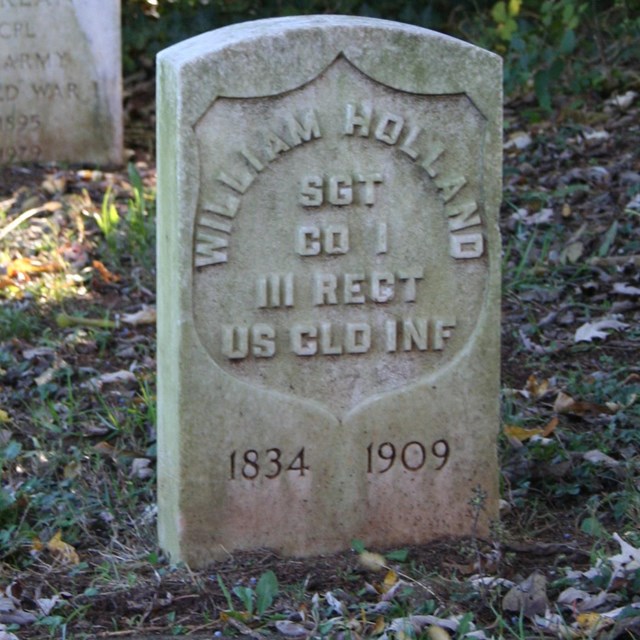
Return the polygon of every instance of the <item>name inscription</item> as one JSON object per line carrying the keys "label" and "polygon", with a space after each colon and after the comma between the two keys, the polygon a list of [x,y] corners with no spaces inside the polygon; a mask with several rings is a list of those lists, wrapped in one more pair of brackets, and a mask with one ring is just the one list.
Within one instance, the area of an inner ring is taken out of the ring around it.
{"label": "name inscription", "polygon": [[[419,142],[424,136],[424,130],[420,125],[407,126],[403,116],[387,112],[377,114],[370,103],[348,103],[344,107],[342,135],[373,139],[397,149],[418,165],[435,184],[443,205],[450,232],[450,256],[460,260],[479,258],[484,254],[484,237],[480,230],[481,221],[476,200],[465,196],[464,190],[468,179],[463,175],[439,173],[446,151],[442,143],[436,142],[420,147]],[[199,268],[227,263],[230,237],[233,231],[233,219],[241,206],[241,198],[260,174],[276,159],[295,148],[323,137],[319,114],[313,109],[298,113],[288,113],[277,132],[270,129],[260,135],[266,142],[261,148],[241,149],[234,153],[229,167],[221,171],[215,179],[220,186],[220,199],[203,204],[196,230],[195,266]],[[354,185],[362,187],[360,196],[367,205],[374,205],[375,186],[383,182],[383,176],[379,173],[364,175],[307,175],[300,178],[300,205],[307,207],[318,207],[326,202],[337,207],[354,204]],[[304,227],[299,231],[298,238],[312,232]],[[319,244],[317,253],[300,253],[300,255],[317,255],[320,251]],[[346,252],[344,245],[339,245],[341,252]]]}

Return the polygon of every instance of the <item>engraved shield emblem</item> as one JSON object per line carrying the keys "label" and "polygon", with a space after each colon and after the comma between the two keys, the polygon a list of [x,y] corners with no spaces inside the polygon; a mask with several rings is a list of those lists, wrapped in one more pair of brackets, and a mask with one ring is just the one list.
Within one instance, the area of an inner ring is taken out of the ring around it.
{"label": "engraved shield emblem", "polygon": [[488,271],[483,209],[482,152],[486,120],[466,95],[423,95],[392,89],[367,76],[340,55],[322,74],[290,92],[257,98],[218,97],[195,125],[201,176],[193,243],[194,293],[194,322],[204,349],[226,373],[249,384],[318,402],[340,416],[373,395],[396,390],[432,375],[455,360],[471,340],[485,300]]}

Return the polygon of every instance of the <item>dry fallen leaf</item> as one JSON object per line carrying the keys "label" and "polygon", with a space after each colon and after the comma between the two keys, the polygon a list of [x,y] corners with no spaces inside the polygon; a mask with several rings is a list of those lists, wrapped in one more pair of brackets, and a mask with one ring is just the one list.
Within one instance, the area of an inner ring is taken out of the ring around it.
{"label": "dry fallen leaf", "polygon": [[633,296],[640,296],[640,288],[632,286],[626,283],[614,283],[613,287],[613,291],[619,294]]}
{"label": "dry fallen leaf", "polygon": [[594,464],[603,464],[609,467],[615,467],[620,465],[620,462],[616,460],[604,453],[598,450],[591,450],[584,453],[582,457],[585,460]]}
{"label": "dry fallen leaf", "polygon": [[109,426],[101,423],[89,422],[83,425],[83,434],[90,437],[93,436],[102,436],[106,434],[111,430]]}
{"label": "dry fallen leaf", "polygon": [[450,640],[451,636],[445,629],[436,625],[430,625],[427,630],[427,637],[431,640]]}
{"label": "dry fallen leaf", "polygon": [[155,324],[157,315],[156,312],[156,308],[152,306],[143,305],[143,307],[139,312],[128,314],[123,314],[121,317],[121,321],[127,324],[134,325],[134,326],[148,324]]}
{"label": "dry fallen leaf", "polygon": [[103,386],[113,384],[122,384],[128,387],[137,385],[137,380],[134,374],[127,370],[121,370],[115,372],[107,373],[91,379],[85,385],[98,391],[102,390]]}
{"label": "dry fallen leaf", "polygon": [[591,143],[596,143],[604,141],[610,138],[610,134],[605,130],[601,130],[587,131],[586,130],[582,132],[584,140]]}
{"label": "dry fallen leaf", "polygon": [[527,391],[533,399],[539,399],[543,397],[549,390],[550,382],[548,379],[540,380],[532,373],[528,378],[525,387],[525,391]]}
{"label": "dry fallen leaf", "polygon": [[531,137],[527,132],[521,131],[516,131],[509,135],[509,139],[504,145],[504,149],[507,150],[513,149],[520,150],[524,149],[531,145],[533,141]]}
{"label": "dry fallen leaf", "polygon": [[583,590],[578,589],[574,587],[569,587],[561,592],[557,599],[557,603],[568,606],[573,610],[579,612],[586,612],[603,606],[609,598],[614,596],[605,591],[600,591],[597,595],[593,595]]}
{"label": "dry fallen leaf", "polygon": [[61,600],[60,595],[55,595],[51,598],[36,598],[35,602],[43,615],[46,616],[50,615],[50,614],[55,607]]}
{"label": "dry fallen leaf", "polygon": [[625,112],[631,105],[639,94],[636,91],[630,90],[620,95],[615,95],[608,99],[605,103],[606,106],[613,107],[617,108]]}
{"label": "dry fallen leaf", "polygon": [[390,569],[385,576],[382,586],[383,592],[388,592],[398,581],[398,576],[395,571]]}
{"label": "dry fallen leaf", "polygon": [[153,475],[153,470],[154,469],[150,468],[151,460],[147,458],[135,458],[132,460],[130,476],[140,479],[147,479]]}
{"label": "dry fallen leaf", "polygon": [[36,348],[26,349],[22,352],[23,357],[27,360],[31,360],[35,358],[46,356],[55,356],[55,349],[48,347],[34,347]]}
{"label": "dry fallen leaf", "polygon": [[377,592],[381,594],[379,599],[384,602],[390,602],[396,598],[398,592],[403,585],[406,585],[406,582],[402,581],[398,581],[386,591],[384,591],[384,587],[380,586],[376,587]]}
{"label": "dry fallen leaf", "polygon": [[379,635],[383,633],[385,626],[385,621],[384,616],[378,616],[376,619],[374,626],[371,632],[374,635]]}
{"label": "dry fallen leaf", "polygon": [[379,554],[367,551],[363,551],[358,556],[358,561],[363,568],[372,571],[379,571],[386,568],[386,562],[383,556]]}
{"label": "dry fallen leaf", "polygon": [[114,457],[116,456],[116,448],[106,441],[102,441],[93,446],[93,450],[100,454],[109,456]]}
{"label": "dry fallen leaf", "polygon": [[511,440],[514,445],[519,442],[523,442],[529,439],[539,436],[545,438],[553,432],[557,426],[559,421],[557,417],[553,417],[544,428],[526,428],[516,425],[504,425],[503,430],[504,434]]}
{"label": "dry fallen leaf", "polygon": [[62,540],[62,534],[60,530],[46,543],[46,548],[59,560],[64,563],[71,564],[79,564],[80,560],[75,548]]}
{"label": "dry fallen leaf", "polygon": [[515,583],[510,580],[504,578],[493,576],[484,576],[478,575],[469,579],[469,582],[474,586],[478,587],[489,588],[504,587],[509,589],[515,586]]}
{"label": "dry fallen leaf", "polygon": [[6,630],[6,626],[4,624],[0,624],[0,640],[19,640],[19,638],[14,634]]}
{"label": "dry fallen leaf", "polygon": [[340,615],[343,615],[347,613],[347,610],[345,606],[339,599],[335,597],[331,591],[329,591],[324,594],[325,599],[327,603],[334,611]]}
{"label": "dry fallen leaf", "polygon": [[9,597],[5,595],[0,592],[0,613],[4,613],[15,610],[17,599]]}
{"label": "dry fallen leaf", "polygon": [[546,438],[555,430],[560,420],[556,417],[553,417],[542,430],[542,436]]}
{"label": "dry fallen leaf", "polygon": [[571,396],[560,391],[557,396],[552,409],[557,413],[578,415],[581,416],[589,413],[594,414],[612,414],[616,411],[605,405],[576,400]]}
{"label": "dry fallen leaf", "polygon": [[82,470],[82,464],[78,461],[74,460],[65,465],[63,471],[63,475],[64,479],[71,479],[75,478],[79,476]]}
{"label": "dry fallen leaf", "polygon": [[545,637],[551,636],[555,636],[564,640],[569,640],[576,639],[581,637],[581,633],[577,630],[571,627],[566,623],[561,615],[547,610],[544,615],[537,615],[532,618],[533,625],[537,629],[545,632]]}
{"label": "dry fallen leaf", "polygon": [[45,263],[27,258],[17,258],[9,263],[6,268],[6,275],[10,278],[14,278],[20,275],[23,275],[37,273],[54,272],[60,270],[60,265],[51,262]]}
{"label": "dry fallen leaf", "polygon": [[92,263],[93,268],[96,270],[100,277],[103,282],[109,284],[118,282],[121,279],[120,276],[109,271],[101,261],[95,260]]}
{"label": "dry fallen leaf", "polygon": [[506,436],[511,439],[512,438],[520,442],[524,442],[534,436],[543,434],[543,429],[537,428],[533,429],[529,429],[515,425],[504,425],[503,431]]}
{"label": "dry fallen leaf", "polygon": [[296,638],[301,638],[310,635],[311,631],[301,624],[297,622],[286,620],[279,620],[274,623],[278,631],[278,632],[287,637]]}
{"label": "dry fallen leaf", "polygon": [[[49,175],[45,180],[42,181],[41,185],[44,191],[50,195],[54,195],[59,192],[64,192],[67,184],[67,177],[63,174]],[[57,205],[59,209],[63,205],[56,201],[50,201],[44,206],[51,205]]]}
{"label": "dry fallen leaf", "polygon": [[570,412],[573,407],[576,403],[573,397],[560,391],[557,396],[553,406],[553,411],[560,413],[566,413]]}
{"label": "dry fallen leaf", "polygon": [[553,209],[549,208],[544,208],[534,213],[530,213],[526,208],[519,208],[510,218],[527,226],[532,225],[546,224],[552,222],[554,214]]}
{"label": "dry fallen leaf", "polygon": [[52,366],[47,369],[39,375],[34,378],[34,381],[38,387],[40,387],[51,382],[54,378],[57,372],[62,369],[66,368],[69,366],[67,362],[61,358],[55,356]]}
{"label": "dry fallen leaf", "polygon": [[609,562],[613,565],[614,571],[611,581],[613,581],[614,577],[628,575],[640,569],[640,551],[624,540],[615,532],[612,537],[621,546],[621,552],[618,554],[609,558]]}
{"label": "dry fallen leaf", "polygon": [[[426,628],[433,626],[437,626],[455,633],[458,629],[460,625],[460,618],[456,616],[452,616],[448,618],[441,618],[434,615],[411,615],[407,617],[393,619],[388,629],[393,632],[405,631],[411,633],[410,637],[414,637]],[[468,631],[465,637],[476,637],[477,631],[470,631],[476,628],[471,622]]]}
{"label": "dry fallen leaf", "polygon": [[563,260],[571,264],[574,264],[580,260],[584,253],[585,248],[583,243],[581,241],[577,241],[569,244],[563,249],[561,256]]}
{"label": "dry fallen leaf", "polygon": [[548,607],[548,600],[546,592],[546,580],[545,576],[538,572],[534,572],[525,580],[511,589],[504,597],[502,605],[505,611],[516,612],[520,612],[525,616],[531,618],[537,615],[544,615]]}
{"label": "dry fallen leaf", "polygon": [[601,320],[584,324],[577,329],[574,338],[574,343],[583,342],[590,342],[596,339],[606,339],[609,335],[605,330],[622,330],[627,329],[629,325],[612,318],[606,318]]}
{"label": "dry fallen leaf", "polygon": [[594,612],[589,612],[587,613],[581,613],[576,616],[576,622],[581,631],[588,633],[588,637],[592,637],[605,627],[614,624],[613,620],[612,620]]}

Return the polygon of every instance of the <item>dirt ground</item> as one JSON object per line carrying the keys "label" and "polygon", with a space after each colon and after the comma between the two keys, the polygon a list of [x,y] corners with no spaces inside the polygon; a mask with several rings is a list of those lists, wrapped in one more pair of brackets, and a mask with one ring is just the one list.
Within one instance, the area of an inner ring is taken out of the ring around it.
{"label": "dirt ground", "polygon": [[[539,112],[531,96],[506,104],[504,201],[501,214],[505,279],[502,336],[502,384],[505,400],[505,427],[514,419],[523,427],[548,431],[567,455],[546,458],[515,430],[500,438],[504,507],[501,524],[489,540],[445,540],[406,549],[406,560],[389,562],[392,586],[403,579],[411,591],[395,601],[393,612],[380,608],[385,620],[423,611],[445,615],[472,613],[476,627],[508,636],[498,619],[504,592],[483,591],[470,577],[491,576],[519,583],[537,571],[547,577],[549,598],[559,595],[565,570],[584,571],[594,566],[598,549],[605,555],[617,551],[609,537],[598,537],[584,524],[593,514],[602,529],[633,533],[631,522],[607,507],[608,496],[620,493],[621,476],[615,467],[587,475],[580,456],[592,445],[586,434],[613,429],[629,434],[626,440],[610,440],[605,454],[625,463],[629,516],[640,513],[630,494],[638,490],[638,413],[621,404],[640,389],[640,223],[640,97],[621,102],[616,98],[640,89],[632,73],[617,90],[558,100],[552,113]],[[104,410],[95,396],[78,399],[79,413],[67,430],[52,432],[61,462],[52,477],[76,482],[73,450],[92,451],[98,476],[85,479],[92,492],[109,474],[129,485],[141,480],[127,507],[113,510],[115,523],[98,508],[68,531],[81,564],[69,566],[53,545],[8,545],[0,563],[0,585],[14,610],[0,609],[0,620],[17,638],[146,637],[306,637],[297,626],[285,634],[275,624],[279,619],[300,625],[311,620],[313,594],[332,593],[348,611],[325,637],[359,637],[392,632],[378,626],[369,608],[382,600],[384,574],[363,568],[360,555],[354,552],[304,559],[285,559],[267,550],[231,554],[228,560],[197,572],[171,566],[156,552],[152,476],[137,477],[131,470],[131,459],[143,459],[153,469],[154,425],[144,419],[135,435],[87,429],[81,418]],[[68,370],[70,382],[80,385],[106,372],[130,371],[134,352],[136,384],[105,392],[106,404],[116,413],[139,401],[142,384],[154,390],[154,328],[152,322],[74,337],[59,321],[60,313],[96,315],[96,309],[108,310],[110,317],[135,313],[154,304],[154,268],[125,253],[111,263],[96,225],[82,211],[98,211],[109,187],[122,211],[131,193],[131,179],[123,169],[98,172],[81,167],[13,166],[0,169],[0,201],[8,212],[2,227],[31,207],[43,210],[2,242],[3,309],[34,316],[35,330],[18,323],[14,335],[3,334],[0,406],[11,416],[3,427],[3,445],[14,438],[34,454],[27,461],[33,470],[42,424],[34,406],[69,406],[69,389],[55,371]],[[155,187],[153,85],[145,74],[127,80],[127,152],[149,192]],[[222,584],[252,586],[268,570],[275,572],[280,590],[266,620],[231,615]],[[16,531],[26,524],[45,541],[56,532],[30,509],[17,463],[8,462],[3,481],[25,500],[14,508]],[[46,294],[47,283],[61,261],[86,291],[72,302]],[[640,638],[634,621],[585,634],[574,637]],[[600,325],[600,336],[576,343],[576,332],[583,324],[613,318],[620,325]],[[19,617],[37,611],[43,598],[58,599],[45,624]],[[636,603],[640,595],[636,584],[624,588],[619,602]],[[44,395],[39,381],[53,369],[52,388]],[[552,635],[538,628],[529,628],[521,637]],[[574,404],[561,405],[561,392]],[[29,289],[42,278],[42,288]]]}

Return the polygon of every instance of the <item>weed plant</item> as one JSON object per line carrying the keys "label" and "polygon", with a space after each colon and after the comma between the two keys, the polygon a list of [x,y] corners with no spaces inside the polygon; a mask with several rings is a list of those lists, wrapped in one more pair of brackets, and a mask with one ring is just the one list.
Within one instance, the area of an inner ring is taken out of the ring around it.
{"label": "weed plant", "polygon": [[153,267],[155,256],[155,195],[146,191],[139,173],[131,162],[128,166],[128,175],[131,185],[132,196],[128,200],[126,204],[126,212],[122,215],[115,204],[111,187],[106,189],[99,212],[94,213],[94,218],[107,246],[109,256],[114,265],[121,266],[123,255],[134,264],[149,269]]}

